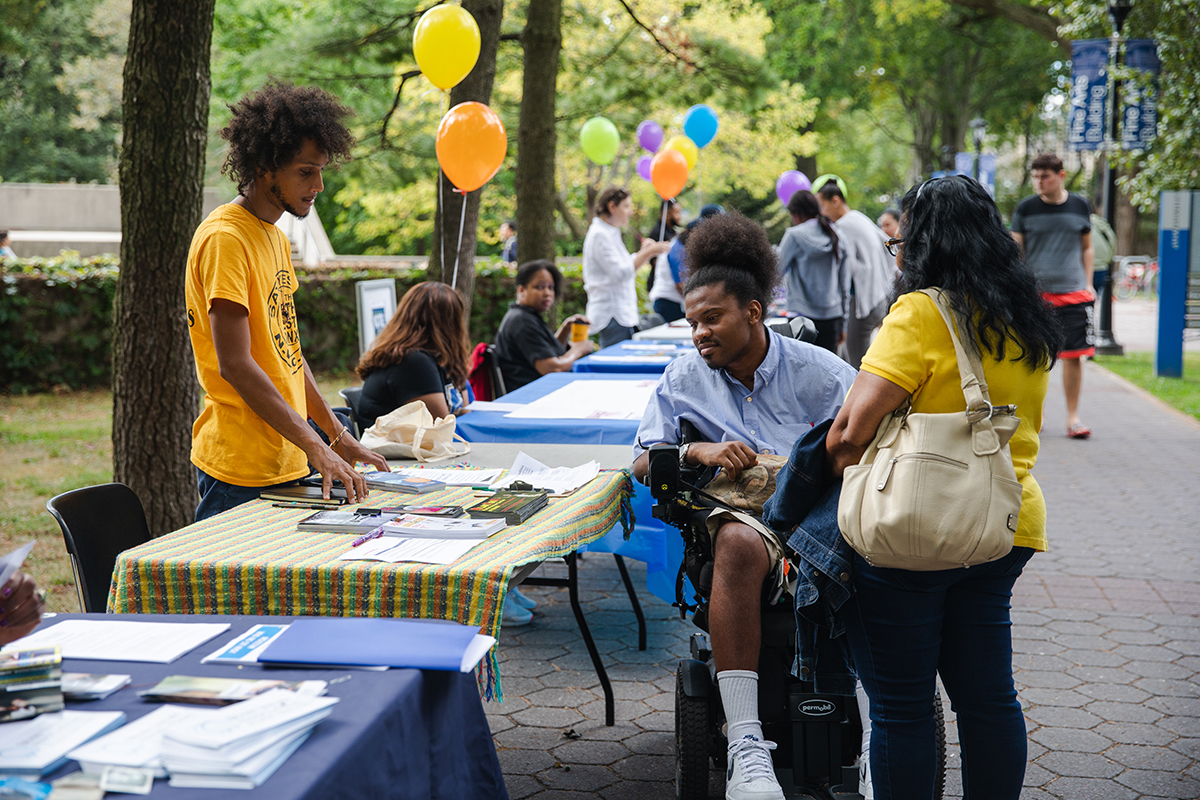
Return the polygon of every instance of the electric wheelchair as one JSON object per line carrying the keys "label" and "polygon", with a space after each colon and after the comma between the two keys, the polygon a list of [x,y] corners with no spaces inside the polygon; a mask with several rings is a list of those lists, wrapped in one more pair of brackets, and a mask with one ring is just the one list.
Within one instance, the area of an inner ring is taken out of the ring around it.
{"label": "electric wheelchair", "polygon": [[[711,542],[703,518],[720,503],[700,489],[714,476],[714,467],[680,467],[677,444],[650,447],[648,483],[654,501],[653,516],[680,530],[685,542],[684,558],[676,578],[676,604],[684,618],[689,612],[700,631],[691,637],[691,657],[680,662],[677,670],[675,712],[676,797],[682,800],[704,800],[709,797],[709,765],[725,766],[728,744],[724,731],[724,716],[708,637],[708,600],[712,582]],[[794,677],[791,672],[796,652],[797,627],[790,595],[771,593],[769,580],[764,586],[762,601],[762,635],[758,669],[759,712],[765,738],[779,745],[771,754],[777,777],[786,795],[835,800],[835,795],[858,791],[857,761],[862,737],[858,706],[854,695],[815,694],[812,681]],[[940,699],[935,696],[938,766],[934,798],[941,799],[944,788],[946,750],[944,721]],[[700,440],[693,425],[681,419],[682,443]],[[690,582],[694,603],[685,599]]]}

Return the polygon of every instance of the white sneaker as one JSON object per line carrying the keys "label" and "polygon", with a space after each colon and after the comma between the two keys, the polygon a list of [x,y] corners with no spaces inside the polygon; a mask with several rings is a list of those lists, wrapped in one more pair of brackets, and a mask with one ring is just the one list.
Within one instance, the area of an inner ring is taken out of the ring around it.
{"label": "white sneaker", "polygon": [[774,742],[760,740],[752,735],[747,735],[729,744],[726,792],[726,800],[784,800],[784,793],[775,776],[770,754],[777,746]]}
{"label": "white sneaker", "polygon": [[863,800],[873,800],[873,790],[872,786],[868,751],[864,750],[863,754],[860,756],[858,766],[859,775],[858,782],[858,793],[862,796]]}
{"label": "white sneaker", "polygon": [[503,606],[502,613],[502,626],[509,626],[511,627],[527,625],[531,623],[533,616],[532,611],[522,607],[512,600],[511,596],[506,596]]}
{"label": "white sneaker", "polygon": [[537,601],[526,596],[516,587],[510,589],[506,596],[513,599],[511,600],[521,607],[533,611],[537,606]]}

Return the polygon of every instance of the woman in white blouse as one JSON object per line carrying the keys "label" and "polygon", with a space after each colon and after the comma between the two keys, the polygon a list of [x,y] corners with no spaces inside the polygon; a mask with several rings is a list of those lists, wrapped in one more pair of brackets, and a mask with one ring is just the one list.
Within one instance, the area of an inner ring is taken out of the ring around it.
{"label": "woman in white blouse", "polygon": [[597,212],[586,235],[583,250],[583,277],[588,298],[586,315],[591,322],[591,334],[599,334],[599,345],[603,348],[632,337],[638,318],[635,272],[650,258],[666,253],[671,243],[644,239],[637,254],[628,253],[621,235],[621,229],[628,224],[633,211],[632,199],[628,190],[620,187],[609,187],[600,194],[597,203]]}

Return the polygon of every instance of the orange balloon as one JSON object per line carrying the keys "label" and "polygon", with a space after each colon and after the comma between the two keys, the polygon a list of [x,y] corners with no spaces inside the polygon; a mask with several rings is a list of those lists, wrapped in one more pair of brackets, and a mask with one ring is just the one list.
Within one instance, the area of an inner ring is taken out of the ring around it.
{"label": "orange balloon", "polygon": [[651,163],[651,182],[660,197],[665,200],[675,198],[686,184],[689,172],[687,161],[682,153],[674,149],[665,149],[656,154]]}
{"label": "orange balloon", "polygon": [[454,186],[463,191],[472,191],[481,187],[497,173],[505,158],[507,147],[507,139],[505,129],[498,115],[486,105],[471,100],[455,106],[448,111],[439,125],[436,136],[436,155],[442,169]]}

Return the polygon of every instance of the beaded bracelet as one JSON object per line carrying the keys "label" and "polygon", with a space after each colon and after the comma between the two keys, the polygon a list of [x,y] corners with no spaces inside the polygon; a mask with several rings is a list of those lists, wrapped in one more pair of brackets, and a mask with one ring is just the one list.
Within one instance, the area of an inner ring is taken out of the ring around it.
{"label": "beaded bracelet", "polygon": [[340,433],[334,438],[330,444],[331,449],[336,447],[342,439],[346,433],[348,429],[344,426],[342,426]]}

